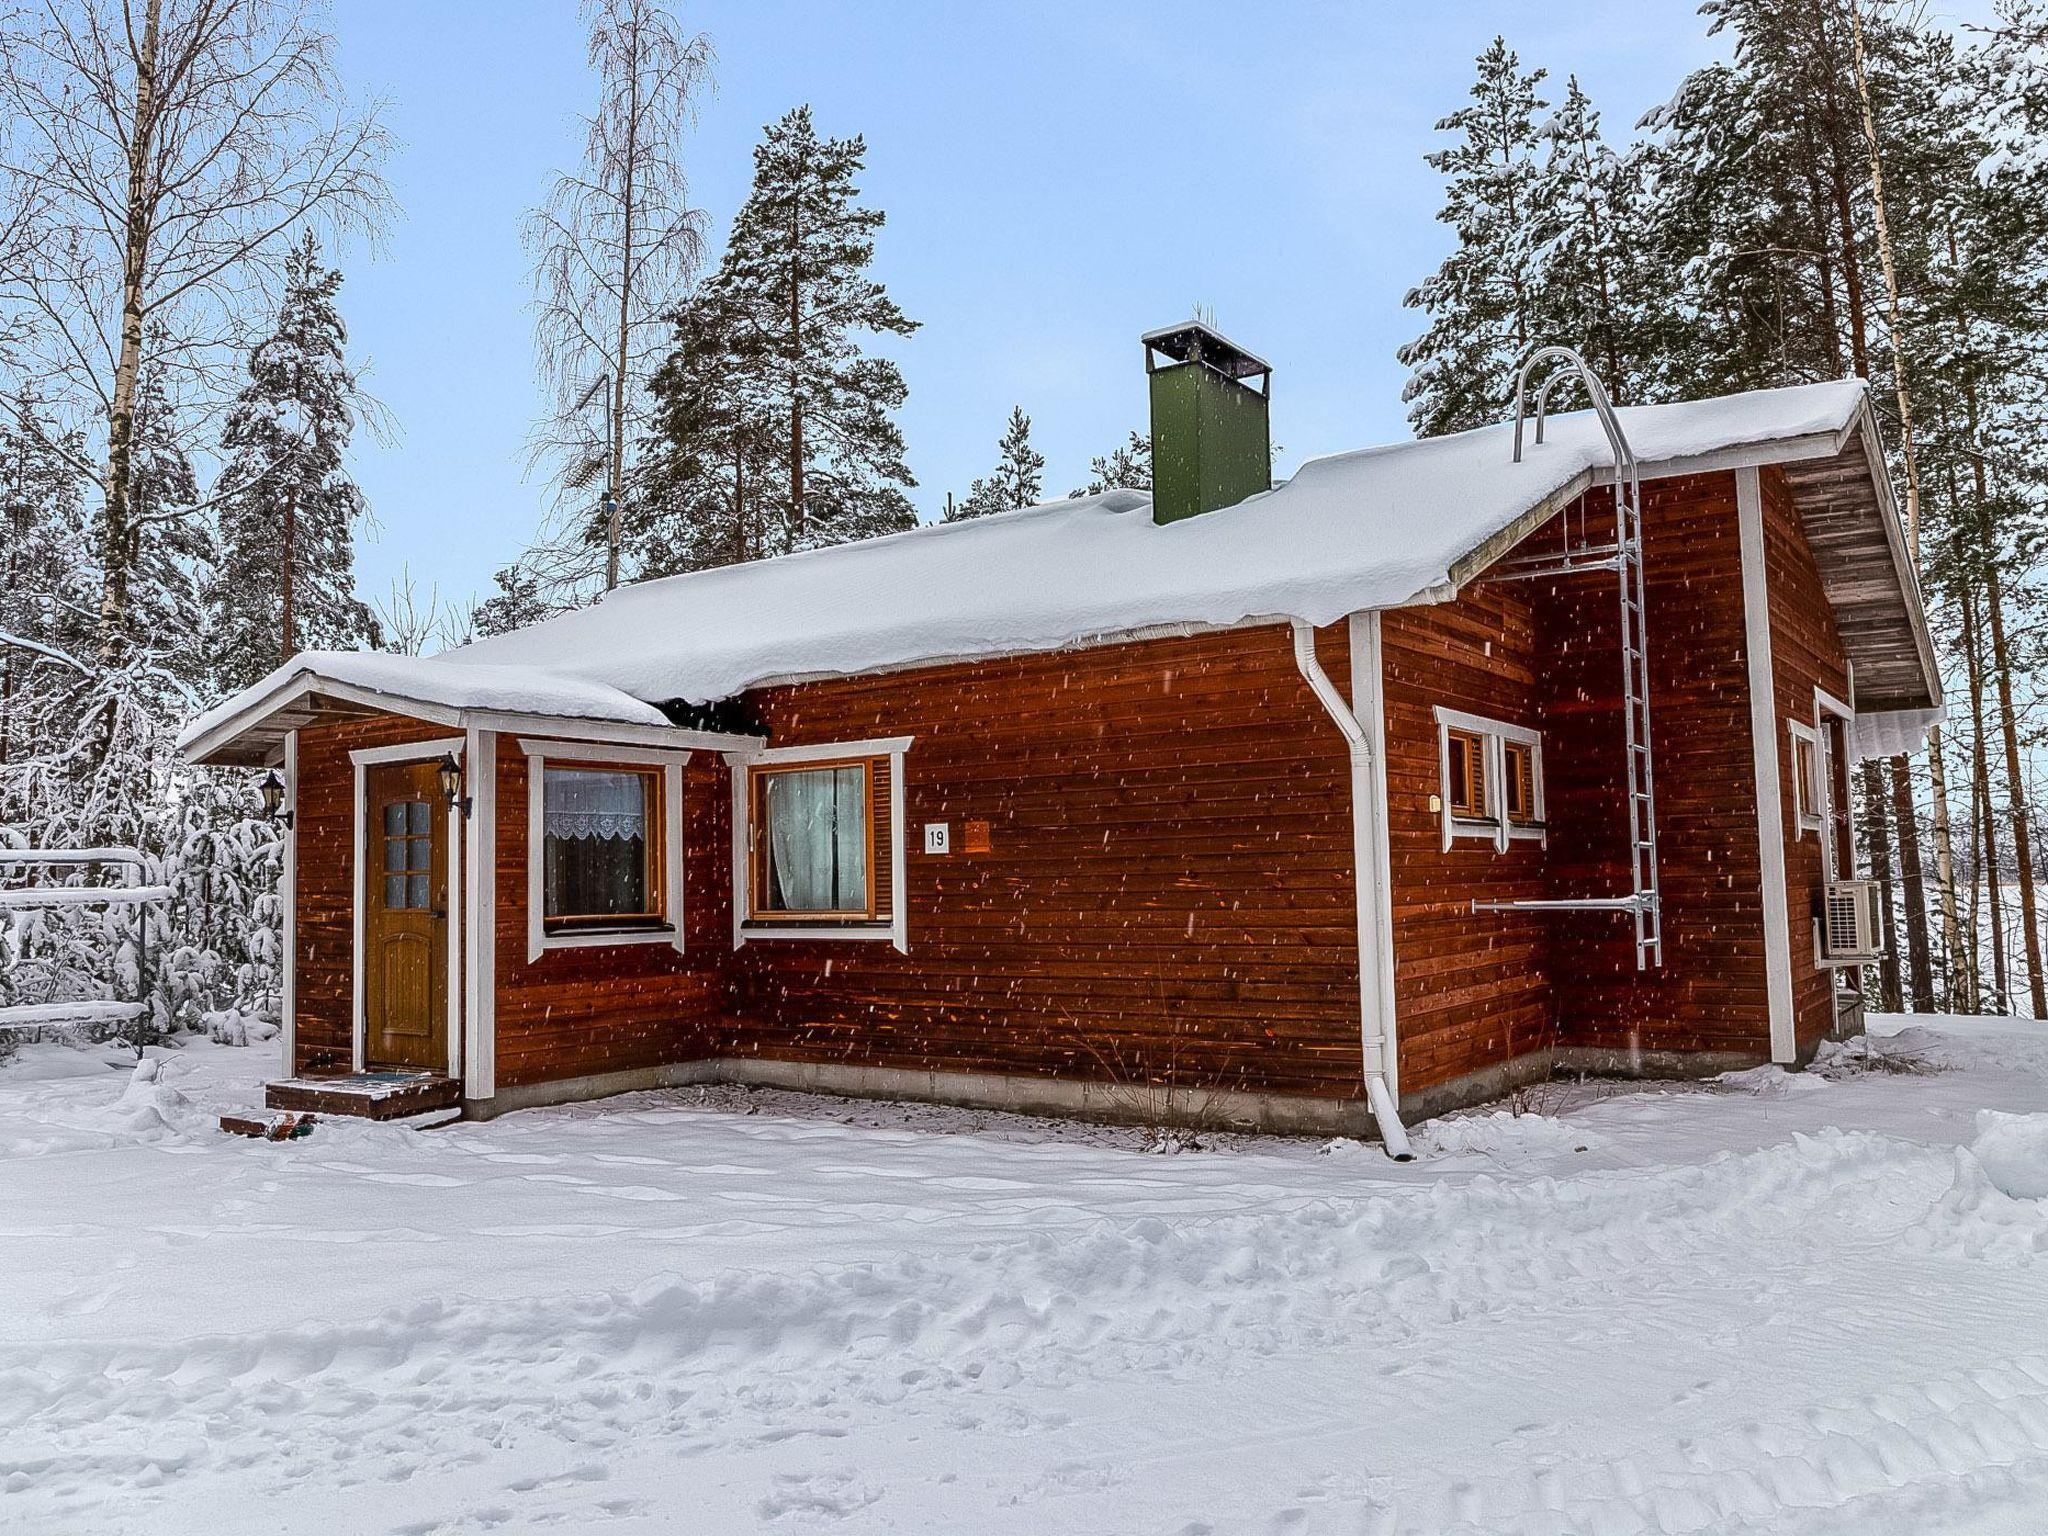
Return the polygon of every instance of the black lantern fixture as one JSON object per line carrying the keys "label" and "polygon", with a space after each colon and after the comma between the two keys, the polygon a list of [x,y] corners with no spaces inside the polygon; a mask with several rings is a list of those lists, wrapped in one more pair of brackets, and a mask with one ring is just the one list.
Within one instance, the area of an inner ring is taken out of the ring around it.
{"label": "black lantern fixture", "polygon": [[265,816],[274,824],[288,828],[294,825],[294,812],[284,808],[285,784],[278,772],[274,768],[267,770],[258,787]]}
{"label": "black lantern fixture", "polygon": [[464,779],[462,764],[451,751],[443,755],[438,765],[438,775],[441,792],[451,809],[459,809],[466,818],[472,813],[472,799],[463,795]]}

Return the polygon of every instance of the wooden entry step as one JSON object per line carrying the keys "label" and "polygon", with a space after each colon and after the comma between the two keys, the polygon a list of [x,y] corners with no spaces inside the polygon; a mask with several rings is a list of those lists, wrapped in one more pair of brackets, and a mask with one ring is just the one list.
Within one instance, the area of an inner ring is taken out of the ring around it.
{"label": "wooden entry step", "polygon": [[268,1109],[392,1121],[438,1111],[460,1110],[462,1085],[455,1079],[427,1072],[370,1071],[329,1076],[302,1076],[265,1084],[265,1102]]}

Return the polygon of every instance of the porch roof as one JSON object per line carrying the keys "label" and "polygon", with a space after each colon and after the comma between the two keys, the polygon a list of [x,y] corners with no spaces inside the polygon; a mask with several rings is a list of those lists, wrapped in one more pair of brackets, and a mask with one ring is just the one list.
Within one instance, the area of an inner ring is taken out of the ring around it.
{"label": "porch roof", "polygon": [[[501,706],[589,719],[644,722],[664,719],[654,702],[709,703],[769,684],[1295,618],[1325,625],[1352,612],[1445,600],[1607,472],[1612,453],[1592,413],[1552,416],[1545,439],[1514,461],[1509,424],[1316,459],[1278,488],[1205,515],[1155,525],[1145,492],[1111,491],[850,544],[622,587],[590,607],[430,658],[307,656],[192,724],[182,744],[219,756],[222,721],[248,717],[250,699],[294,673],[341,677],[395,696],[443,701],[489,694]],[[1812,469],[1794,482],[1860,681],[1874,686],[1871,708],[1915,708],[1939,703],[1938,678],[1863,382],[1846,380],[1621,410],[1620,420],[1646,478],[1778,462]]]}
{"label": "porch roof", "polygon": [[677,728],[660,709],[599,681],[538,669],[370,653],[313,651],[302,653],[257,684],[193,719],[179,736],[180,750],[199,763],[260,765],[280,760],[284,736],[293,728],[340,716],[390,712],[456,727],[535,730],[587,739],[691,749],[742,750],[762,744],[757,737]]}

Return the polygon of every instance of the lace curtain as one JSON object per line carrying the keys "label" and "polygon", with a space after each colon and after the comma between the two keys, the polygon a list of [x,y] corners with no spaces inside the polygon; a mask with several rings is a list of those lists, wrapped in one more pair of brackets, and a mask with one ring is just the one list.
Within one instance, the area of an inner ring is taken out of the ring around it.
{"label": "lace curtain", "polygon": [[646,781],[640,774],[551,768],[545,774],[544,831],[548,837],[566,839],[636,839],[646,837]]}

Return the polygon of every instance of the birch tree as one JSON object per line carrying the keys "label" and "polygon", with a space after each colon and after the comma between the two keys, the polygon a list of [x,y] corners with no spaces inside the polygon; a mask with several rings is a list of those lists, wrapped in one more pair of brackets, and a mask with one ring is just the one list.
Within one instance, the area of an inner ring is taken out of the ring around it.
{"label": "birch tree", "polygon": [[619,584],[623,494],[632,477],[626,455],[635,441],[633,415],[667,337],[668,324],[704,254],[704,216],[689,203],[683,148],[714,58],[704,34],[685,35],[671,14],[651,0],[585,0],[589,66],[597,74],[599,104],[585,121],[584,164],[557,176],[546,200],[528,219],[524,236],[534,260],[535,342],[549,404],[532,440],[536,464],[546,464],[562,513],[596,487],[601,489],[602,526],[594,530],[566,529],[565,547],[588,547],[592,530],[604,550],[603,581],[606,590]]}
{"label": "birch tree", "polygon": [[346,102],[332,68],[333,43],[317,0],[48,0],[0,34],[0,112],[8,125],[0,171],[0,205],[36,207],[39,234],[28,256],[0,276],[0,306],[17,338],[20,364],[91,433],[92,452],[66,458],[98,484],[98,643],[103,664],[115,664],[133,634],[129,586],[156,523],[193,514],[193,505],[142,511],[133,502],[139,380],[160,379],[164,408],[189,421],[218,405],[294,234],[312,223],[339,232],[376,231],[388,200],[379,170],[388,142],[376,109]]}

